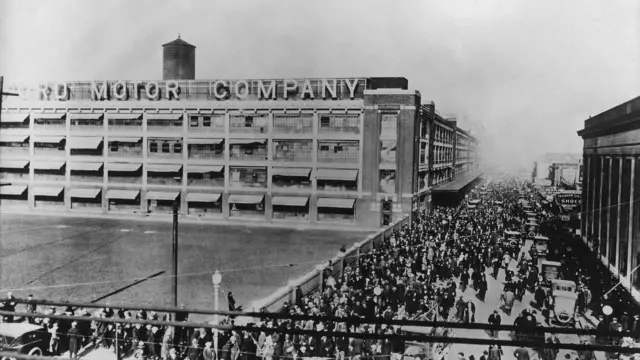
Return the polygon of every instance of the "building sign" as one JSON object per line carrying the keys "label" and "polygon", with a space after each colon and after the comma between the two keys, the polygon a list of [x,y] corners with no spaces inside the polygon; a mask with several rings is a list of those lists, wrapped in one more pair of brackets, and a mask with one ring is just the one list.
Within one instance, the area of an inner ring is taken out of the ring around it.
{"label": "building sign", "polygon": [[268,80],[264,79],[252,80],[177,80],[155,81],[98,81],[47,83],[31,85],[15,85],[6,87],[8,91],[18,93],[20,99],[34,101],[147,101],[170,100],[175,101],[182,100],[195,101],[202,100],[215,101],[238,100],[338,100],[363,99],[367,80],[356,78],[342,78],[340,79],[288,79]]}
{"label": "building sign", "polygon": [[580,193],[566,193],[562,192],[564,193],[559,193],[555,195],[555,201],[560,205],[566,207],[570,207],[577,206],[581,204],[582,198]]}

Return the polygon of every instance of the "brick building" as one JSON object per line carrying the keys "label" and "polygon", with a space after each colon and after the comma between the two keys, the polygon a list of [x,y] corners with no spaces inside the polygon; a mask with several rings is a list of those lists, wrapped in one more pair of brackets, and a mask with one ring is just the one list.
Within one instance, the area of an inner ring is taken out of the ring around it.
{"label": "brick building", "polygon": [[391,222],[403,215],[427,206],[430,189],[476,169],[477,141],[465,131],[436,114],[433,103],[423,106],[420,92],[409,89],[406,78],[363,78],[216,80],[175,79],[158,81],[76,81],[7,87],[21,96],[4,102],[0,122],[0,178],[11,185],[0,188],[0,206],[102,213],[169,214],[176,200],[182,215],[207,219],[237,219],[241,221],[335,223],[374,228]]}

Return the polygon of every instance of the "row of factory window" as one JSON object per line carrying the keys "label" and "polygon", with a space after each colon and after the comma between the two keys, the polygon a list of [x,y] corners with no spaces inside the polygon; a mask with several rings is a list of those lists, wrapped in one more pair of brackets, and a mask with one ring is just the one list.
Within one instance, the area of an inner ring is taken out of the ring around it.
{"label": "row of factory window", "polygon": [[[360,141],[318,141],[316,150],[313,150],[313,140],[272,140],[272,152],[274,161],[305,162],[312,161],[314,151],[316,152],[318,162],[359,164],[360,156]],[[231,160],[250,160],[259,161],[268,160],[269,140],[265,139],[186,139],[186,153],[188,159],[201,159],[224,160],[226,150]],[[70,149],[70,155],[97,156],[104,156],[103,137],[72,137],[67,140],[64,136],[33,136],[34,155],[66,155],[66,148]],[[184,144],[183,138],[148,138],[146,146],[148,157],[171,158],[183,158]],[[143,137],[109,137],[106,154],[111,157],[143,157]],[[0,134],[0,154],[29,154],[29,135]],[[395,159],[395,145],[390,151]]]}
{"label": "row of factory window", "polygon": [[453,132],[452,130],[436,124],[434,132],[434,141],[449,144],[453,144]]}
{"label": "row of factory window", "polygon": [[432,174],[433,182],[432,186],[436,186],[446,182],[450,181],[452,177],[452,172],[450,168],[446,168],[446,169],[435,170]]}
{"label": "row of factory window", "polygon": [[[187,114],[185,123],[183,114],[147,114],[145,120],[142,113],[127,114],[79,113],[60,113],[26,114],[4,113],[0,119],[0,128],[5,129],[28,129],[31,125],[30,119],[33,119],[33,125],[35,129],[65,130],[68,120],[71,130],[93,130],[100,131],[104,129],[105,119],[109,130],[118,131],[142,131],[144,122],[148,131],[172,132],[183,131],[186,125],[187,131],[197,133],[203,132],[224,133],[227,126],[226,114]],[[286,133],[309,134],[313,133],[314,114],[308,113],[286,114],[273,114],[271,124],[269,114],[256,114],[229,115],[228,127],[230,133],[265,133],[269,132],[270,125],[273,133]],[[360,134],[360,114],[345,113],[341,114],[318,114],[317,120],[318,133],[343,133]]]}
{"label": "row of factory window", "polygon": [[[310,202],[308,196],[271,195],[267,204],[264,194],[231,194],[187,192],[182,203],[180,191],[146,191],[143,198],[140,190],[126,190],[110,189],[103,193],[102,188],[68,188],[68,203],[65,202],[65,189],[61,186],[33,186],[29,188],[25,185],[0,186],[0,197],[3,207],[19,206],[24,207],[29,205],[29,191],[33,197],[33,206],[37,209],[67,209],[99,212],[103,211],[131,213],[172,213],[176,204],[180,213],[195,216],[227,216],[231,218],[267,218],[266,206],[270,205],[271,219],[310,221]],[[317,221],[350,223],[355,221],[356,209],[356,199],[348,198],[325,198],[321,197],[316,199]],[[180,208],[186,203],[186,209]]]}
{"label": "row of factory window", "polygon": [[434,164],[442,164],[451,163],[453,160],[453,150],[451,147],[439,146],[435,145],[437,146],[434,146]]}
{"label": "row of factory window", "polygon": [[[252,188],[267,188],[270,174],[272,188],[299,190],[313,190],[313,178],[316,184],[315,189],[323,191],[359,191],[358,182],[359,171],[355,169],[335,169],[319,168],[314,171],[310,168],[294,168],[272,167],[269,175],[267,167],[243,167],[215,165],[190,165],[184,166],[180,164],[147,164],[144,168],[146,172],[146,184],[186,186]],[[109,163],[105,165],[100,163],[48,161],[3,160],[0,163],[0,181],[29,181],[31,166],[35,181],[66,181],[68,169],[71,182],[80,182],[103,183],[105,175],[109,184],[143,184],[143,164],[128,163]],[[396,172],[392,170],[379,170],[379,192],[396,193]],[[228,185],[226,185],[226,171],[228,171]]]}

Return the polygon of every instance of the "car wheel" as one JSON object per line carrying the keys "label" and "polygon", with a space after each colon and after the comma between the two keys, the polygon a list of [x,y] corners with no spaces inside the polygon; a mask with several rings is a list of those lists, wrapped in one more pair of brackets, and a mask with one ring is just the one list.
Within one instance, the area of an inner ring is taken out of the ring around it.
{"label": "car wheel", "polygon": [[28,355],[32,355],[41,356],[42,354],[42,353],[41,349],[36,347],[36,348],[31,349],[28,354]]}

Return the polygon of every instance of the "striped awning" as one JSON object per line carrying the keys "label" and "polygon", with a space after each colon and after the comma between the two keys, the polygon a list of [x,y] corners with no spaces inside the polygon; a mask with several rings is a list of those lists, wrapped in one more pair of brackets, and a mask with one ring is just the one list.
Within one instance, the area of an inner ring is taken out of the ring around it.
{"label": "striped awning", "polygon": [[34,187],[32,188],[32,192],[34,196],[43,196],[56,197],[60,195],[64,189],[64,187],[60,186],[58,187]]}
{"label": "striped awning", "polygon": [[71,198],[83,198],[94,199],[100,194],[101,190],[100,188],[89,188],[81,189],[75,188],[77,189],[71,189],[69,190],[69,194]]}
{"label": "striped awning", "polygon": [[192,165],[187,167],[187,172],[190,173],[202,173],[215,172],[219,172],[223,170],[224,166],[220,165],[216,165],[206,166],[205,165],[199,166]]}
{"label": "striped awning", "polygon": [[352,181],[356,181],[358,174],[358,170],[344,169],[318,169],[316,174],[316,178],[320,180],[333,180]]}
{"label": "striped awning", "polygon": [[190,138],[192,139],[187,139],[187,143],[190,144],[220,144],[225,140],[221,138],[213,139],[196,139]]}
{"label": "striped awning", "polygon": [[181,113],[179,114],[147,114],[147,119],[152,120],[178,120],[182,118],[182,114]]}
{"label": "striped awning", "polygon": [[106,166],[107,170],[110,171],[131,172],[135,172],[139,170],[142,165],[143,164],[129,163],[108,163]]}
{"label": "striped awning", "polygon": [[328,198],[319,198],[317,202],[317,207],[330,208],[354,208],[355,199]]}
{"label": "striped awning", "polygon": [[140,142],[142,138],[140,137],[109,137],[108,139],[109,143],[113,142],[124,143],[136,143]]}
{"label": "striped awning", "polygon": [[112,119],[131,120],[140,119],[142,115],[141,113],[125,114],[120,113],[116,114],[111,113],[113,114],[107,114],[108,119]]}
{"label": "striped awning", "polygon": [[38,119],[47,119],[58,120],[62,119],[65,114],[66,113],[34,113],[31,118]]}
{"label": "striped awning", "polygon": [[102,113],[69,113],[68,118],[71,119],[81,119],[94,120],[98,120],[102,118],[104,114]]}
{"label": "striped awning", "polygon": [[243,195],[235,194],[229,196],[229,203],[234,204],[258,204],[262,202],[264,198],[264,195]]}
{"label": "striped awning", "polygon": [[139,196],[140,192],[139,190],[109,190],[106,195],[106,198],[109,199],[132,200],[134,200]]}
{"label": "striped awning", "polygon": [[29,160],[12,160],[0,159],[0,168],[23,169],[29,164]]}
{"label": "striped awning", "polygon": [[182,164],[148,164],[146,167],[147,171],[152,172],[156,172],[171,173],[178,172],[182,169]]}
{"label": "striped awning", "polygon": [[15,142],[22,143],[26,141],[29,137],[29,135],[9,134],[0,134],[0,142]]}
{"label": "striped awning", "polygon": [[65,136],[34,136],[33,142],[38,143],[60,143],[61,141],[65,140]]}
{"label": "striped awning", "polygon": [[97,149],[104,139],[101,137],[72,137],[68,140],[68,144],[71,149]]}
{"label": "striped awning", "polygon": [[272,175],[275,176],[282,176],[303,177],[309,177],[311,170],[312,169],[304,168],[273,168],[272,171]]}
{"label": "striped awning", "polygon": [[229,142],[229,144],[245,144],[260,143],[262,144],[266,142],[268,140],[264,139],[230,139]]}
{"label": "striped awning", "polygon": [[33,161],[31,165],[34,169],[45,170],[59,170],[65,165],[65,161],[45,161],[39,160],[41,161]]}
{"label": "striped awning", "polygon": [[306,206],[308,202],[308,197],[283,196],[274,196],[272,200],[272,205],[289,206]]}
{"label": "striped awning", "polygon": [[148,191],[146,197],[147,200],[169,200],[173,201],[177,199],[179,197],[180,193],[181,192],[170,192],[152,191]]}
{"label": "striped awning", "polygon": [[94,163],[76,162],[72,162],[68,164],[71,171],[98,171],[103,165],[103,163]]}
{"label": "striped awning", "polygon": [[8,186],[0,186],[0,195],[21,195],[26,191],[27,187],[26,185],[10,185]]}
{"label": "striped awning", "polygon": [[3,113],[1,114],[0,115],[0,122],[7,123],[21,123],[25,121],[29,118],[29,114]]}
{"label": "striped awning", "polygon": [[221,195],[222,194],[214,193],[188,193],[186,197],[186,201],[189,202],[216,202],[220,199]]}

